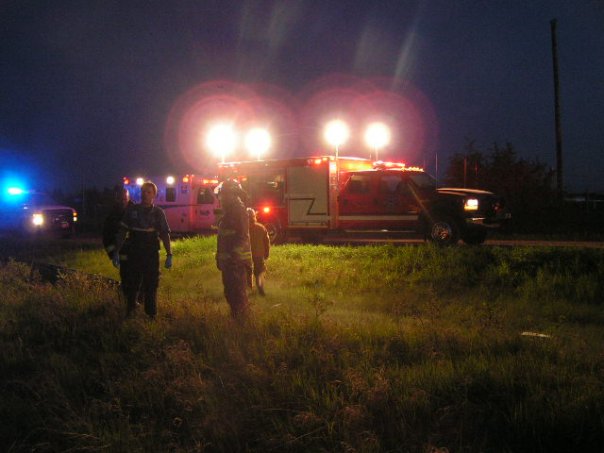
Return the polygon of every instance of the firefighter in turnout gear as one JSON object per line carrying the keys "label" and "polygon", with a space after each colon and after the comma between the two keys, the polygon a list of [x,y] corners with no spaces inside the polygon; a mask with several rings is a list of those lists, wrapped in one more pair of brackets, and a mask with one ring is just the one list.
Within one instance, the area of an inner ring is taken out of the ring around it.
{"label": "firefighter in turnout gear", "polygon": [[[159,262],[160,238],[167,253],[165,264],[166,269],[172,268],[172,255],[170,239],[170,231],[164,211],[158,207],[154,206],[154,200],[157,194],[157,188],[154,183],[147,181],[141,187],[141,203],[128,206],[122,219],[116,239],[116,250],[120,249],[125,242],[128,248],[127,263],[127,271],[124,276],[123,283],[127,301],[127,313],[129,317],[136,308],[137,294],[141,293],[146,315],[153,319],[157,312],[157,304],[156,297],[159,280]],[[112,258],[115,267],[120,267],[120,255],[114,250]]]}
{"label": "firefighter in turnout gear", "polygon": [[[130,200],[129,193],[126,189],[120,186],[116,186],[114,190],[114,204],[110,212],[103,223],[102,236],[103,245],[110,259],[112,259],[114,251],[116,251],[116,238],[124,214],[127,207],[133,205],[133,202]],[[121,264],[119,271],[122,291],[124,290],[124,277],[128,272],[128,262],[127,258],[128,252],[128,246],[125,242],[118,251]]]}
{"label": "firefighter in turnout gear", "polygon": [[231,180],[225,180],[216,187],[215,192],[219,198],[222,210],[222,217],[218,224],[217,249],[216,260],[218,269],[221,271],[225,297],[231,309],[232,316],[237,319],[244,318],[249,308],[249,304],[247,292],[247,269],[252,266],[248,218],[247,211],[243,201],[245,194],[238,182]]}
{"label": "firefighter in turnout gear", "polygon": [[249,228],[251,249],[253,265],[253,269],[248,268],[247,283],[249,288],[253,288],[253,280],[255,280],[255,284],[259,294],[265,296],[264,285],[264,277],[266,273],[266,267],[265,260],[268,259],[270,251],[270,241],[266,227],[257,221],[256,211],[252,208],[248,208]]}

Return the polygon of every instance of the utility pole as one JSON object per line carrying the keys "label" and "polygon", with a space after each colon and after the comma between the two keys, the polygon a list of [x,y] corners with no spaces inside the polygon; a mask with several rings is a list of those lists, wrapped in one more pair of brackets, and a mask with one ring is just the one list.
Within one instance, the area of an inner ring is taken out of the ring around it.
{"label": "utility pole", "polygon": [[463,187],[466,188],[467,186],[467,155],[465,155],[463,161]]}
{"label": "utility pole", "polygon": [[555,108],[555,126],[556,148],[556,162],[557,188],[559,197],[561,198],[563,194],[563,174],[562,151],[562,135],[560,113],[560,95],[559,78],[558,55],[556,30],[557,24],[557,20],[553,18],[550,22],[551,28],[552,51],[553,59],[554,92],[555,96],[554,104]]}
{"label": "utility pole", "polygon": [[438,163],[438,151],[436,151],[435,154],[435,173],[436,187],[438,188],[439,179],[438,178],[438,168],[439,170]]}

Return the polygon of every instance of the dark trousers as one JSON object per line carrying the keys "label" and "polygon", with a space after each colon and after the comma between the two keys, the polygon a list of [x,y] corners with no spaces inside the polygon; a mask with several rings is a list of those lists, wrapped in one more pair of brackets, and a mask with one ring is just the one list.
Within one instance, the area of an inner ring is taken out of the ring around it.
{"label": "dark trousers", "polygon": [[224,295],[231,309],[232,316],[236,318],[246,314],[249,304],[247,293],[247,267],[245,263],[231,263],[222,265],[222,278],[224,289]]}
{"label": "dark trousers", "polygon": [[128,316],[135,310],[138,296],[144,301],[144,308],[147,315],[154,317],[157,312],[157,304],[156,297],[159,280],[159,252],[154,249],[152,250],[133,250],[129,252],[126,262],[121,263],[121,274],[123,290],[126,298]]}
{"label": "dark trousers", "polygon": [[127,296],[128,292],[126,288],[128,277],[131,271],[129,266],[128,255],[120,253],[120,265],[119,272],[120,276],[121,288],[123,294],[127,301]]}

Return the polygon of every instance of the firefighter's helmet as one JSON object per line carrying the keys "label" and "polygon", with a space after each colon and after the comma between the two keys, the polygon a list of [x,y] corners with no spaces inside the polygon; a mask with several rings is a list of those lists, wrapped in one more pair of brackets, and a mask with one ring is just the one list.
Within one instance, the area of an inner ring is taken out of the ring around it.
{"label": "firefighter's helmet", "polygon": [[247,212],[248,216],[250,222],[256,222],[257,216],[256,211],[252,208],[247,208]]}
{"label": "firefighter's helmet", "polygon": [[232,194],[240,197],[245,195],[245,193],[238,181],[233,179],[226,179],[218,184],[214,190],[214,192],[217,196],[225,194]]}

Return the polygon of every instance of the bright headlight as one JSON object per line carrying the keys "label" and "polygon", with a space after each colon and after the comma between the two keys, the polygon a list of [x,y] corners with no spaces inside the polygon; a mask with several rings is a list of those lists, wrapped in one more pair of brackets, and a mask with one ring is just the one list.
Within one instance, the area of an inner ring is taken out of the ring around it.
{"label": "bright headlight", "polygon": [[469,211],[474,211],[478,210],[479,204],[479,203],[478,199],[474,198],[468,198],[470,199],[466,199],[464,206],[464,210]]}
{"label": "bright headlight", "polygon": [[44,217],[43,214],[39,213],[34,213],[32,217],[32,221],[33,225],[38,226],[39,226],[43,225],[44,221]]}

